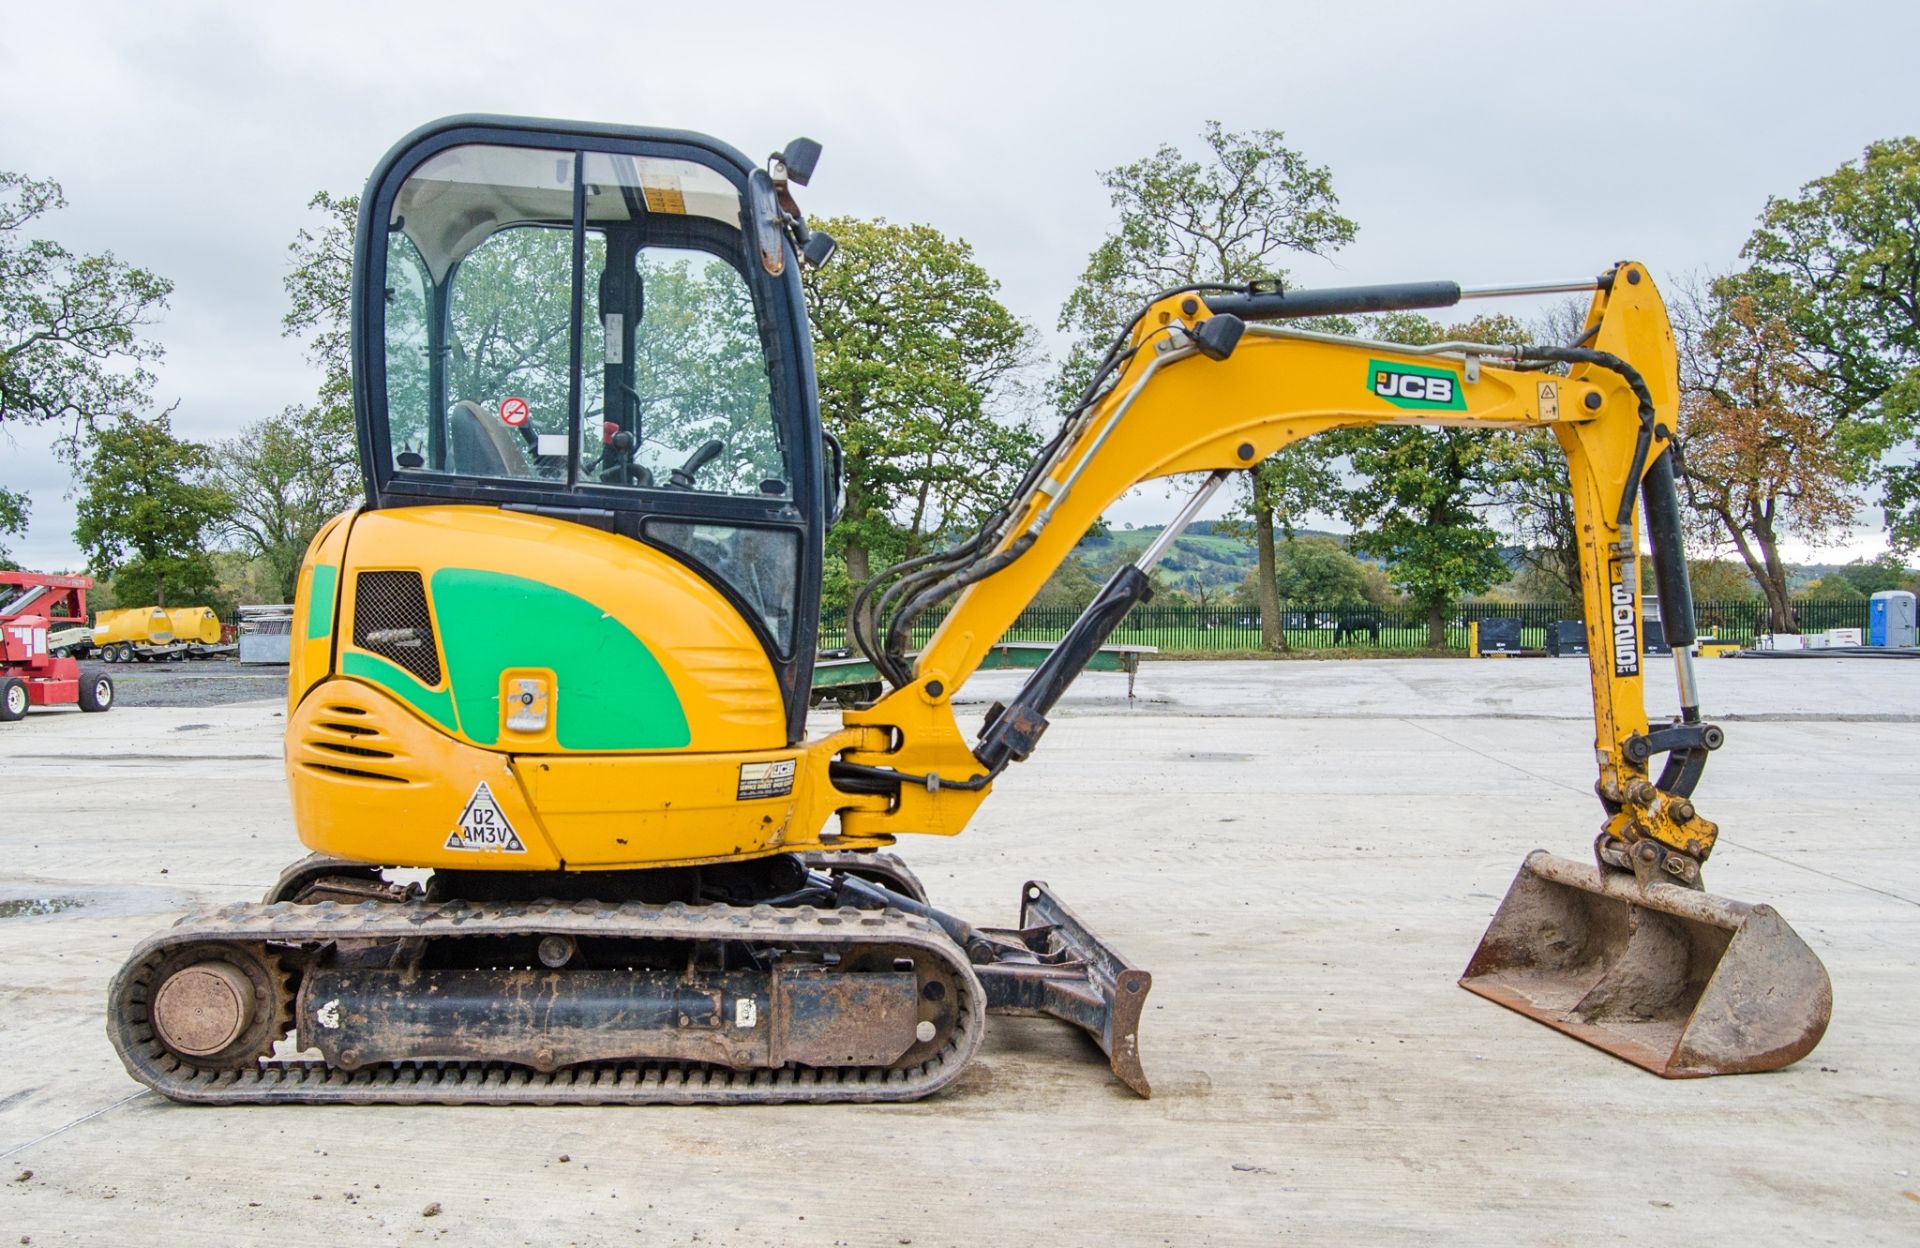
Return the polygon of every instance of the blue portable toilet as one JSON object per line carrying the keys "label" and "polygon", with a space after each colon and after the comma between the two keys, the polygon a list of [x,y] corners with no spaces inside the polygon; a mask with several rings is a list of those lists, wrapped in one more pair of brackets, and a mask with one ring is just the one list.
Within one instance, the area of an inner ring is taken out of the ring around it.
{"label": "blue portable toilet", "polygon": [[1871,594],[1868,645],[1879,647],[1913,647],[1917,645],[1916,634],[1916,596],[1912,592],[1900,590],[1887,590]]}

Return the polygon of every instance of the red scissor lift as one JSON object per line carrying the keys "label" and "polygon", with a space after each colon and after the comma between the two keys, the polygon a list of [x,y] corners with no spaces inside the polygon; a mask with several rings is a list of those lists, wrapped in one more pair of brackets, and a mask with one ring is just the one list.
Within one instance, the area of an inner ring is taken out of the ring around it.
{"label": "red scissor lift", "polygon": [[105,711],[111,707],[114,695],[112,680],[104,675],[83,676],[77,659],[52,656],[48,643],[48,630],[55,622],[83,624],[87,621],[86,594],[93,584],[89,577],[0,572],[0,723],[22,719],[31,707],[78,704],[83,711]]}

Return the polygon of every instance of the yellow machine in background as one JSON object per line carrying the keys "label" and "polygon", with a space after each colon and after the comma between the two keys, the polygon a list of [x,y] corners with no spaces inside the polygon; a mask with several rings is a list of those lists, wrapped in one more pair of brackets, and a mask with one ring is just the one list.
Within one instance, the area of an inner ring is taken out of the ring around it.
{"label": "yellow machine in background", "polygon": [[141,658],[159,657],[222,644],[222,623],[211,607],[201,606],[169,608],[154,606],[103,610],[97,612],[90,645],[108,662],[123,662]]}
{"label": "yellow machine in background", "polygon": [[[134,1076],[181,1101],[906,1101],[946,1086],[978,1047],[988,1012],[1047,1014],[1087,1030],[1129,1087],[1148,1092],[1136,1029],[1151,982],[1039,882],[1026,884],[1016,928],[980,928],[937,908],[888,847],[904,836],[959,833],[1007,766],[1032,752],[1061,693],[1132,606],[1150,597],[1148,570],[1228,476],[1315,432],[1380,423],[1551,430],[1566,455],[1580,527],[1603,825],[1592,865],[1530,857],[1462,982],[1474,991],[1665,1075],[1777,1068],[1812,1050],[1830,1009],[1824,969],[1777,915],[1699,891],[1717,830],[1692,797],[1721,729],[1704,722],[1690,662],[1691,612],[1672,471],[1677,369],[1665,310],[1643,266],[1625,262],[1586,282],[1468,291],[1446,281],[1322,291],[1174,289],[1138,312],[1019,488],[972,538],[889,571],[861,591],[862,646],[892,690],[822,736],[805,731],[824,533],[837,508],[840,450],[821,431],[798,268],[831,252],[792,202],[819,152],[803,139],[758,168],[714,140],[679,132],[465,117],[424,129],[390,153],[363,196],[355,269],[355,395],[368,504],[320,533],[301,571],[285,745],[297,827],[314,856],[288,870],[261,906],[190,918],[138,948],[114,984],[110,1033]],[[1018,695],[969,735],[952,698],[1082,535],[1130,487],[1183,473],[1203,478],[1174,524],[1108,584]],[[1586,332],[1568,347],[1413,346],[1314,332],[1290,321],[1575,288],[1592,292]],[[1680,718],[1650,724],[1643,704],[1637,566],[1642,513],[1679,682]],[[913,621],[944,603],[947,616],[919,654],[907,653]],[[289,1029],[319,1060],[267,1057]],[[389,881],[387,867],[431,868],[426,888]]]}

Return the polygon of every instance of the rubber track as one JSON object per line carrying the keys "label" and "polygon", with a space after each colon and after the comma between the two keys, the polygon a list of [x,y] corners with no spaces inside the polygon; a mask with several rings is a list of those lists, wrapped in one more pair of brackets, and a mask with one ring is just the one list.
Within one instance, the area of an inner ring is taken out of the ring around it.
{"label": "rubber track", "polygon": [[[388,1104],[714,1104],[911,1101],[933,1093],[957,1077],[981,1042],[985,1025],[982,990],[965,956],[934,923],[895,911],[796,908],[578,903],[243,904],[190,914],[137,948],[110,988],[108,1034],[131,1076],[171,1099],[194,1104],[295,1103]],[[267,1059],[254,1070],[202,1071],[177,1062],[157,1041],[147,1015],[153,969],[168,949],[184,943],[315,944],[333,941],[514,936],[531,932],[638,939],[751,941],[798,949],[880,943],[914,946],[947,961],[961,992],[953,1034],[943,1049],[913,1069],[788,1067],[742,1071],[695,1063],[602,1062],[572,1066],[549,1074],[502,1062],[408,1062],[375,1065],[350,1072],[311,1059]]]}

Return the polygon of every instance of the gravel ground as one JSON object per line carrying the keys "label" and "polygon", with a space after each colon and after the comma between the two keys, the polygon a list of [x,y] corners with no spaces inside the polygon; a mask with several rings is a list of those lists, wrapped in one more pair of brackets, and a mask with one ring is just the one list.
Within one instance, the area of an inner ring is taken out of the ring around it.
{"label": "gravel ground", "polygon": [[229,658],[112,664],[91,660],[82,662],[83,673],[90,676],[97,671],[113,678],[117,705],[128,707],[190,707],[213,706],[285,698],[288,668],[278,665],[242,665]]}

